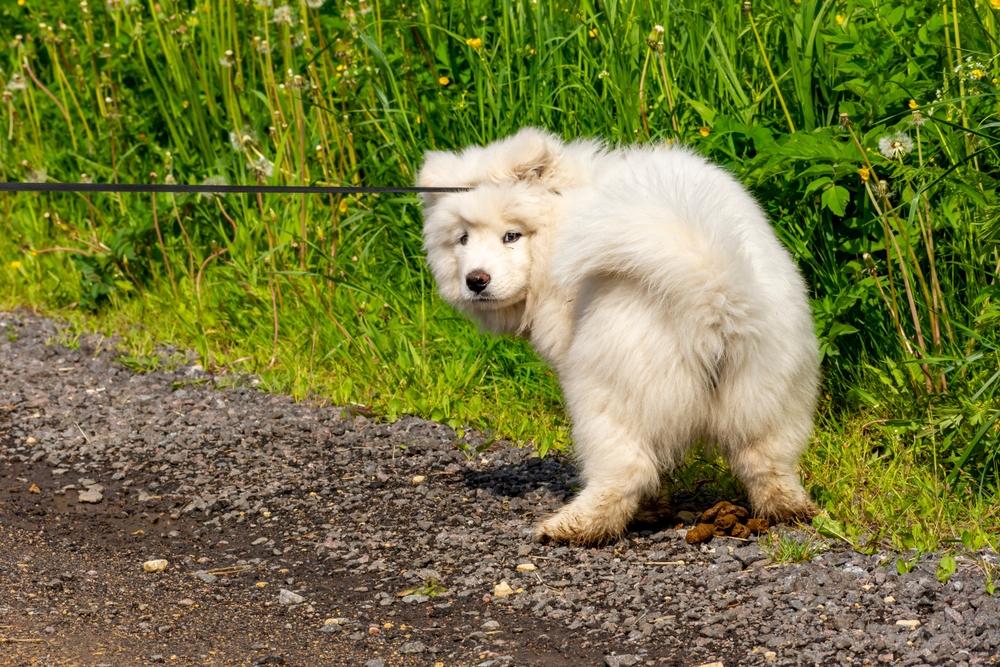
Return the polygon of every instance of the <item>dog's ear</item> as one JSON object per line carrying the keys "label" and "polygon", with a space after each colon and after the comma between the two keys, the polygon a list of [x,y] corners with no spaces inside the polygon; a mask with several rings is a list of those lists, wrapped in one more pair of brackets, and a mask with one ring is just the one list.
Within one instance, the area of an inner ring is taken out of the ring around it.
{"label": "dog's ear", "polygon": [[[417,176],[416,185],[420,187],[449,187],[461,185],[456,182],[457,176],[460,172],[461,159],[455,153],[443,151],[428,151],[425,155],[424,162]],[[432,206],[443,193],[421,193],[421,197],[425,206]]]}
{"label": "dog's ear", "polygon": [[504,153],[507,158],[511,176],[515,181],[538,181],[547,180],[555,166],[560,150],[561,142],[553,135],[536,128],[529,127],[521,130],[513,136],[504,141]]}

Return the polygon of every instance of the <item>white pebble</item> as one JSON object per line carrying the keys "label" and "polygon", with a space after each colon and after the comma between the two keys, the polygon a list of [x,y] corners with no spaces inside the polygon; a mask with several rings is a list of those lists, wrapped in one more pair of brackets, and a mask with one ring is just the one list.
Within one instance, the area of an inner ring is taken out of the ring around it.
{"label": "white pebble", "polygon": [[149,573],[153,573],[165,571],[169,564],[169,562],[165,559],[153,559],[147,561],[142,564],[143,571]]}

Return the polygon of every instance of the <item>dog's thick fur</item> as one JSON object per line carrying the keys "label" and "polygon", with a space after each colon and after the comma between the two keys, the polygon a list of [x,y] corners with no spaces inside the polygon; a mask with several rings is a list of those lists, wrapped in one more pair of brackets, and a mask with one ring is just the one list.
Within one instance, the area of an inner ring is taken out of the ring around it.
{"label": "dog's thick fur", "polygon": [[818,354],[804,282],[757,203],[732,176],[684,148],[666,146],[613,149],[592,140],[564,143],[547,133],[528,127],[506,140],[456,153],[428,152],[417,181],[420,186],[470,186],[467,192],[425,195],[424,238],[428,261],[443,297],[490,331],[525,336],[558,373],[573,424],[574,445],[586,486],[576,498],[537,527],[538,537],[582,543],[600,542],[619,537],[644,501],[658,494],[661,474],[680,462],[689,446],[699,441],[722,452],[746,488],[755,511],[776,521],[809,518],[816,510],[800,482],[796,464],[811,434],[818,381]]}

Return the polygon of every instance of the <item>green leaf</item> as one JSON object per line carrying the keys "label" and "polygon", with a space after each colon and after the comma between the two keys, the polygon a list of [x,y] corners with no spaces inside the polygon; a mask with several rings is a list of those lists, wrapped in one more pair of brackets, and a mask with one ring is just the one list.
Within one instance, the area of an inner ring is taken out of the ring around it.
{"label": "green leaf", "polygon": [[936,577],[941,583],[945,583],[955,574],[957,567],[957,563],[955,557],[951,554],[945,554],[940,558],[936,572]]}
{"label": "green leaf", "polygon": [[821,198],[821,202],[823,206],[838,216],[844,216],[846,211],[846,207],[850,200],[850,192],[842,186],[834,185],[824,190]]}

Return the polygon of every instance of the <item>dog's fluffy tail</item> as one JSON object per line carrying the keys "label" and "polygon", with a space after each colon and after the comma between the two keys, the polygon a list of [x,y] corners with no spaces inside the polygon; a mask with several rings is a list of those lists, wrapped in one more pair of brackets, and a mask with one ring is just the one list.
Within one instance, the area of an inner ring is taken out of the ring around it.
{"label": "dog's fluffy tail", "polygon": [[568,287],[585,285],[587,281],[604,276],[629,279],[645,288],[655,303],[662,306],[666,317],[681,332],[688,359],[703,372],[708,382],[716,383],[725,366],[739,355],[739,341],[755,335],[757,315],[753,310],[753,276],[747,258],[741,255],[734,238],[720,238],[708,229],[692,227],[689,221],[673,218],[664,208],[619,200],[614,206],[602,211],[593,211],[568,221],[557,244],[552,266],[554,279]]}

